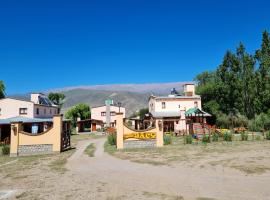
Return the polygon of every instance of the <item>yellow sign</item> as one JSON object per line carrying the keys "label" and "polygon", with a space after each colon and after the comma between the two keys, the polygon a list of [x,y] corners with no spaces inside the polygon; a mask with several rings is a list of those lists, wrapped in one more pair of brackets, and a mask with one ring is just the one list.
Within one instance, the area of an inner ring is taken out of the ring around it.
{"label": "yellow sign", "polygon": [[156,139],[156,132],[136,132],[132,133],[124,134],[124,140],[127,139],[131,139],[129,138],[144,140],[152,139]]}

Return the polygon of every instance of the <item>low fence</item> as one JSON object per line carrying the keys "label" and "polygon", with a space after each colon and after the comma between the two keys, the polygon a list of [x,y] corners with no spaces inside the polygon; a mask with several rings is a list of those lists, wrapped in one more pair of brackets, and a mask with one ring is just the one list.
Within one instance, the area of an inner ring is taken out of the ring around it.
{"label": "low fence", "polygon": [[60,152],[65,149],[70,145],[70,134],[68,134],[67,125],[65,125],[63,130],[63,124],[62,115],[58,115],[53,117],[53,125],[51,128],[44,132],[36,134],[29,133],[22,130],[22,122],[13,122],[11,125],[11,131],[10,152],[10,156],[36,155],[37,154],[47,154],[56,152]]}
{"label": "low fence", "polygon": [[128,127],[124,124],[123,115],[122,113],[117,113],[116,127],[117,129],[117,149],[130,148],[139,148],[154,147],[158,147],[163,146],[163,122],[160,120],[156,120],[156,127],[145,130],[136,130]]}

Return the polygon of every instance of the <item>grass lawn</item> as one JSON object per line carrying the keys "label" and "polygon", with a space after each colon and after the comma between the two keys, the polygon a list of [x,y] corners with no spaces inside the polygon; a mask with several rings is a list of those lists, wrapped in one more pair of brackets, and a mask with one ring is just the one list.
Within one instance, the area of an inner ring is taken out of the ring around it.
{"label": "grass lawn", "polygon": [[193,144],[184,144],[183,137],[173,137],[172,141],[172,145],[167,145],[163,147],[157,148],[134,149],[116,150],[116,146],[111,146],[105,143],[105,151],[116,157],[123,159],[127,159],[134,162],[141,163],[145,163],[155,165],[166,165],[170,166],[185,165],[192,167],[198,167],[202,168],[208,166],[213,167],[218,166],[227,167],[241,171],[248,174],[253,174],[255,173],[260,174],[270,170],[270,141],[266,140],[258,141],[239,141],[227,142],[223,141],[204,144],[200,142],[193,142]]}
{"label": "grass lawn", "polygon": [[92,142],[91,145],[90,143],[84,151],[84,153],[88,155],[90,157],[94,157],[94,155],[95,149],[96,149],[94,144]]}

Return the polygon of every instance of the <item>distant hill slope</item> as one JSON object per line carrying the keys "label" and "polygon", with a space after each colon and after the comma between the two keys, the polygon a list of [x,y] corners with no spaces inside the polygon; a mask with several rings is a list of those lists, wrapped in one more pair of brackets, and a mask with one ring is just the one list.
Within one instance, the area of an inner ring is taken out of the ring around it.
{"label": "distant hill slope", "polygon": [[182,88],[183,84],[188,83],[192,83],[190,82],[173,82],[169,83],[155,83],[135,84],[114,84],[100,85],[80,86],[76,86],[63,88],[53,89],[48,91],[48,92],[55,91],[68,91],[76,89],[84,89],[93,90],[112,91],[124,91],[142,93],[165,93],[167,94],[172,88],[176,88],[178,90],[182,90]]}
{"label": "distant hill slope", "polygon": [[113,99],[115,103],[120,102],[121,102],[122,106],[126,108],[127,116],[131,115],[134,112],[140,109],[141,108],[147,107],[148,98],[151,94],[143,93],[139,93],[120,91],[106,91],[100,90],[78,89],[71,89],[73,90],[63,91],[66,97],[65,102],[63,108],[63,112],[65,112],[71,107],[79,103],[86,103],[92,107],[103,105],[106,99]]}
{"label": "distant hill slope", "polygon": [[[67,88],[52,89],[44,92],[44,93],[55,92],[63,92],[66,97],[62,112],[66,112],[69,108],[79,103],[87,103],[92,107],[96,106],[103,105],[106,99],[113,99],[115,103],[120,102],[126,108],[127,116],[129,116],[133,113],[142,108],[148,107],[148,99],[151,94],[160,95],[165,95],[169,94],[172,88],[176,88],[177,91],[182,92],[182,85],[189,82],[173,82],[171,83],[161,83],[139,84],[121,84],[101,85],[85,86],[65,87]],[[30,99],[29,93],[22,95],[10,95],[13,96]]]}

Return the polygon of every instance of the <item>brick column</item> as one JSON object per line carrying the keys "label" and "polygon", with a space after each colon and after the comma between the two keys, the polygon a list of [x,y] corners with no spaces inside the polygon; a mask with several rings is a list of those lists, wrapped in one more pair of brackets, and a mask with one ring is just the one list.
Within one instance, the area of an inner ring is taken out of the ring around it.
{"label": "brick column", "polygon": [[22,122],[15,122],[11,123],[11,130],[10,147],[10,157],[17,157],[18,155],[19,139],[19,131],[21,130],[21,126]]}
{"label": "brick column", "polygon": [[117,149],[123,149],[123,136],[124,132],[123,134],[124,129],[123,124],[123,113],[116,113],[116,122],[117,138]]}
{"label": "brick column", "polygon": [[62,117],[64,116],[60,115],[55,115],[53,118],[53,127],[55,135],[54,138],[53,151],[55,152],[59,152],[61,151],[61,147],[62,131]]}
{"label": "brick column", "polygon": [[156,122],[156,126],[157,134],[156,139],[157,141],[156,146],[158,147],[162,147],[164,142],[163,139],[163,120],[161,119],[157,119]]}

